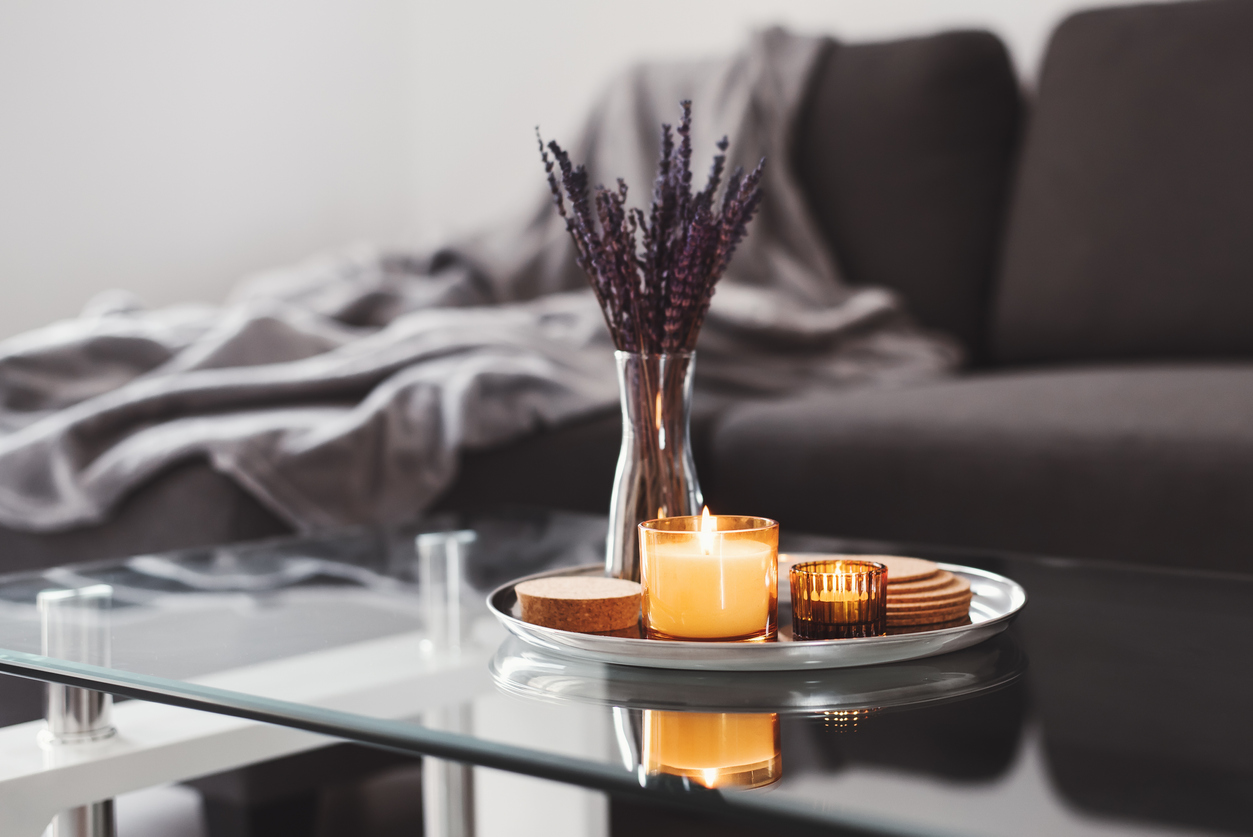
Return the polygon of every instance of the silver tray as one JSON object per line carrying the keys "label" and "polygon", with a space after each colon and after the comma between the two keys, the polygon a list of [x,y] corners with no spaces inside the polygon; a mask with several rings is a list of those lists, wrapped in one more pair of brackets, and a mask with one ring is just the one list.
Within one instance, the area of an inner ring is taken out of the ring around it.
{"label": "silver tray", "polygon": [[543,572],[512,581],[494,590],[486,599],[489,609],[508,631],[525,642],[553,654],[583,661],[652,668],[721,671],[786,670],[836,668],[880,664],[928,657],[967,648],[1005,630],[1026,601],[1026,593],[1018,583],[992,572],[942,562],[939,567],[970,581],[973,594],[969,625],[906,634],[837,640],[793,641],[790,635],[791,606],[786,583],[781,585],[779,604],[780,642],[764,643],[659,641],[575,633],[527,623],[516,617],[515,585],[533,578],[603,574],[603,565],[594,565]]}

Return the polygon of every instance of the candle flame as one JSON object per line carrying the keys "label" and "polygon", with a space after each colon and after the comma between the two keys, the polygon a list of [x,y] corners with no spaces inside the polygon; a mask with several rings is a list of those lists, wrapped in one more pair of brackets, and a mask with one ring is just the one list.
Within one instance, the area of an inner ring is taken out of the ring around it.
{"label": "candle flame", "polygon": [[705,506],[701,517],[700,538],[702,549],[706,555],[711,554],[714,544],[715,539],[714,534],[717,530],[717,518],[711,515],[707,506]]}

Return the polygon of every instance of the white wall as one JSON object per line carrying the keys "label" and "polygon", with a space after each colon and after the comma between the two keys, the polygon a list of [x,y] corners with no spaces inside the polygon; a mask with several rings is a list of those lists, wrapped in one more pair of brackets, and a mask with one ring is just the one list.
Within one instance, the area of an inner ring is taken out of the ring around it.
{"label": "white wall", "polygon": [[400,0],[217,0],[191,3],[150,0],[5,0],[0,5],[0,338],[76,312],[94,292],[125,286],[153,306],[181,299],[217,300],[244,273],[364,239],[411,247],[478,226],[531,204],[541,182],[532,133],[537,122],[549,136],[572,139],[582,110],[617,67],[633,59],[726,51],[755,25],[775,21],[852,40],[891,37],[962,26],[989,27],[1007,41],[1024,76],[1033,72],[1049,30],[1078,0],[502,0],[415,2]]}
{"label": "white wall", "polygon": [[411,162],[411,10],[402,3],[367,0],[212,0],[206,3],[147,0],[6,0],[0,4],[0,336],[77,312],[95,291],[116,286],[132,289],[152,305],[185,298],[218,299],[236,275],[360,237],[398,236],[409,194],[405,173]]}

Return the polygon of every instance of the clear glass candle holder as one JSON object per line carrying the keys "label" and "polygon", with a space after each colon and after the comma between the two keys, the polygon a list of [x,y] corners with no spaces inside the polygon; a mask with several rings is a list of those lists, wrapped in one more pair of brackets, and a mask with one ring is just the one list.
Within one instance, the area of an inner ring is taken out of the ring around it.
{"label": "clear glass candle holder", "polygon": [[684,712],[645,710],[643,722],[643,761],[648,773],[682,776],[697,784],[710,788],[734,787],[743,789],[762,787],[778,781],[781,776],[781,746],[779,716],[775,714],[741,714]]}
{"label": "clear glass candle holder", "polygon": [[648,639],[699,641],[774,641],[777,637],[778,523],[765,518],[744,516],[712,515],[663,518],[640,523],[642,615]]}
{"label": "clear glass candle holder", "polygon": [[886,594],[887,572],[885,565],[875,562],[846,559],[827,559],[799,563],[790,568],[790,577],[793,639],[799,640],[852,638],[882,635],[886,633]]}

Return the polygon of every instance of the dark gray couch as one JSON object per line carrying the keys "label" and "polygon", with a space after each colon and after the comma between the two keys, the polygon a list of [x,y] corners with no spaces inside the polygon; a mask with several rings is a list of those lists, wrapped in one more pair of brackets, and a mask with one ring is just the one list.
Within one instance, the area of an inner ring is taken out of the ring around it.
{"label": "dark gray couch", "polygon": [[[1237,0],[1096,10],[1069,18],[1053,35],[1019,145],[1002,235],[978,239],[994,262],[991,285],[948,283],[946,292],[977,315],[966,337],[977,361],[966,376],[906,390],[864,392],[732,408],[716,425],[703,475],[717,504],[777,516],[793,527],[860,536],[1219,569],[1253,570],[1253,252],[1253,4]],[[995,111],[965,124],[972,143],[983,126],[999,124]],[[917,168],[919,189],[941,179],[945,167]],[[919,305],[917,315],[927,325],[943,327],[938,311]],[[973,76],[946,67],[942,77],[959,87]],[[862,274],[846,263],[849,274],[901,287],[880,274]],[[920,258],[917,275],[948,281]],[[836,254],[845,261],[840,230],[832,229]],[[914,249],[907,224],[896,246]],[[964,213],[973,207],[954,198],[948,211]],[[988,96],[988,108],[1011,106]]]}
{"label": "dark gray couch", "polygon": [[[1054,35],[1029,107],[1001,43],[987,33],[961,32],[892,43],[831,46],[813,80],[792,160],[847,280],[898,290],[920,323],[959,338],[972,359],[961,377],[932,384],[753,402],[699,398],[694,432],[701,482],[713,510],[773,515],[789,528],[867,538],[1041,552],[1073,557],[1248,570],[1245,544],[1253,534],[1253,155],[1253,4],[1233,0],[1099,10],[1069,18]],[[0,531],[0,570],[279,534],[287,527],[205,464],[191,461],[141,489],[106,526],[49,536]],[[619,439],[618,417],[609,414],[496,449],[466,454],[461,476],[439,504],[447,508],[523,503],[605,511]]]}
{"label": "dark gray couch", "polygon": [[[789,528],[859,537],[1219,569],[1253,569],[1253,311],[1253,4],[1232,0],[1100,10],[1070,17],[1052,37],[1028,119],[1002,46],[985,33],[956,33],[906,42],[833,47],[817,75],[793,160],[848,280],[896,288],[922,324],[960,337],[972,357],[960,378],[907,388],[860,390],[767,402],[707,405],[695,424],[698,472],[713,509],[772,515]],[[448,501],[543,499],[600,509],[607,497],[617,426],[610,418],[472,457]],[[539,462],[552,463],[541,486],[530,478]]]}

